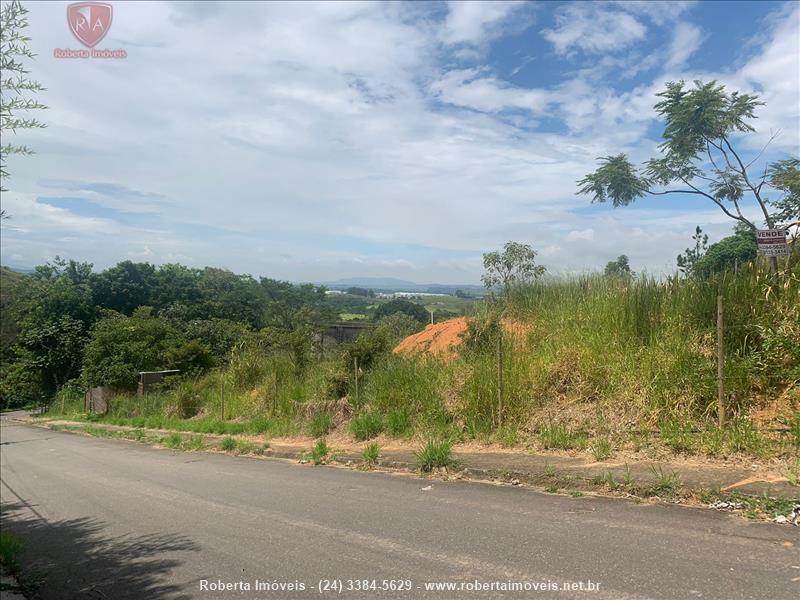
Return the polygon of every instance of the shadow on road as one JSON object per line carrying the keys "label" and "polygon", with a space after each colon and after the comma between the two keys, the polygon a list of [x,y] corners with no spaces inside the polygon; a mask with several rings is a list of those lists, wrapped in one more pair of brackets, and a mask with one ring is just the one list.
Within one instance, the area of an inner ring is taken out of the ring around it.
{"label": "shadow on road", "polygon": [[194,542],[184,536],[172,534],[129,535],[112,538],[105,533],[106,524],[95,519],[87,518],[49,522],[31,514],[32,507],[19,503],[5,503],[1,510],[2,529],[13,533],[23,541],[24,550],[20,560],[22,573],[34,579],[43,578],[35,598],[64,600],[80,598],[93,600],[124,599],[139,599],[178,600],[186,597],[186,582],[169,582],[169,572],[183,562],[169,553],[197,552],[199,548]]}

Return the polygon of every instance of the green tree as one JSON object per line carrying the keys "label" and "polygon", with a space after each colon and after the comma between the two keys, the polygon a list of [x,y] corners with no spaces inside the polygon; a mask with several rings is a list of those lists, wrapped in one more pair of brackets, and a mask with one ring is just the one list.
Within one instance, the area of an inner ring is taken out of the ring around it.
{"label": "green tree", "polygon": [[697,226],[692,239],[695,243],[694,248],[686,248],[683,254],[677,255],[677,264],[680,271],[686,274],[692,274],[696,264],[704,255],[708,248],[708,235],[703,233],[701,227]]}
{"label": "green tree", "polygon": [[[757,225],[743,214],[742,206],[747,199],[754,201],[763,216],[763,222],[769,227],[774,227],[788,198],[796,199],[798,162],[794,160],[775,163],[762,169],[753,167],[759,156],[748,163],[734,147],[732,137],[756,131],[749,123],[754,117],[757,107],[764,104],[755,95],[727,92],[724,86],[714,81],[706,83],[696,81],[693,87],[687,87],[684,81],[667,83],[666,89],[657,95],[662,99],[653,108],[665,121],[660,157],[649,159],[641,169],[634,166],[624,153],[600,158],[601,166],[578,182],[580,193],[590,195],[593,202],[611,201],[614,207],[625,206],[646,195],[689,194],[712,202],[729,217],[755,231]],[[771,202],[766,195],[767,187],[785,194]],[[770,260],[774,273],[777,269],[777,259]]]}
{"label": "green tree", "polygon": [[29,383],[36,382],[39,388],[35,395],[41,399],[55,392],[58,387],[79,375],[83,348],[88,339],[89,331],[97,313],[91,301],[91,291],[85,282],[92,265],[85,263],[67,262],[57,257],[52,263],[38,267],[34,273],[19,280],[14,291],[15,298],[11,315],[4,314],[3,319],[11,318],[15,323],[18,331],[12,348],[4,353],[4,359],[16,365],[15,369],[24,369],[31,374],[24,380]]}
{"label": "green tree", "polygon": [[80,374],[82,353],[88,338],[87,327],[83,322],[65,314],[39,322],[28,324],[20,334],[18,342],[20,349],[18,361],[26,368],[39,374],[43,391],[47,394],[53,394],[62,385]]}
{"label": "green tree", "polygon": [[770,165],[768,173],[771,187],[782,192],[783,196],[773,201],[772,204],[775,210],[774,217],[776,224],[786,228],[795,227],[800,229],[800,168],[800,162],[796,157],[778,161]]}
{"label": "green tree", "polygon": [[154,290],[157,284],[156,273],[156,268],[148,263],[135,263],[131,261],[122,261],[115,266],[93,276],[91,283],[94,301],[98,306],[124,314],[131,315],[135,309],[141,306],[152,306]]}
{"label": "green tree", "polygon": [[391,315],[402,313],[407,315],[413,318],[420,323],[424,323],[430,321],[430,316],[426,308],[419,304],[400,298],[396,298],[378,307],[375,313],[375,320],[380,320]]}
{"label": "green tree", "polygon": [[[26,67],[24,62],[35,57],[29,47],[30,38],[26,37],[25,32],[28,26],[27,9],[17,0],[13,0],[0,7],[0,134],[2,138],[0,149],[0,191],[6,191],[2,184],[9,175],[7,164],[8,156],[14,154],[29,155],[34,152],[26,145],[15,144],[8,141],[9,135],[21,130],[43,128],[45,124],[27,115],[33,111],[47,108],[33,97],[45,89],[36,81],[28,77],[30,72]],[[0,217],[7,218],[5,212],[0,209]]]}
{"label": "green tree", "polygon": [[347,294],[366,297],[375,297],[375,294],[373,290],[359,287],[350,287],[345,290]]}
{"label": "green tree", "polygon": [[184,344],[184,340],[169,322],[154,315],[151,307],[139,307],[130,317],[117,313],[112,313],[97,322],[92,332],[91,339],[85,348],[82,378],[89,386],[106,385],[126,389],[133,389],[136,385],[138,372],[165,369],[168,362],[168,352]]}
{"label": "green tree", "polygon": [[164,363],[167,369],[177,369],[184,373],[192,374],[204,372],[213,366],[213,359],[210,348],[197,339],[193,339],[181,344],[168,348],[164,357]]}
{"label": "green tree", "polygon": [[606,266],[604,271],[606,276],[623,276],[630,275],[631,273],[628,256],[623,254],[613,261],[609,261]]}
{"label": "green tree", "polygon": [[711,274],[735,269],[739,265],[755,260],[757,253],[757,243],[753,231],[745,225],[737,224],[733,235],[724,238],[718,242],[710,245],[704,255],[697,260],[692,269],[693,273],[701,277],[706,277]]}
{"label": "green tree", "polygon": [[515,285],[529,282],[542,276],[546,271],[545,267],[536,264],[535,259],[537,253],[530,245],[509,241],[504,246],[503,252],[495,251],[483,254],[483,263],[486,272],[481,277],[482,281],[488,289],[501,285],[505,294],[510,288]]}

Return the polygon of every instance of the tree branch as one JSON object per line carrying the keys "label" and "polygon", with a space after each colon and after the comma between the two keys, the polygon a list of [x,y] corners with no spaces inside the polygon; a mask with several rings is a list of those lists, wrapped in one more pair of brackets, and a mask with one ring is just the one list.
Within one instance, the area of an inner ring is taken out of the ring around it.
{"label": "tree branch", "polygon": [[734,219],[747,224],[751,229],[756,230],[757,228],[753,223],[744,217],[738,209],[738,204],[735,203],[737,207],[738,216],[733,214],[726,208],[722,202],[713,196],[701,190],[683,178],[680,178],[685,184],[694,190],[694,193],[701,195],[709,199],[717,205],[725,214]]}
{"label": "tree branch", "polygon": [[745,182],[749,188],[754,194],[764,214],[766,223],[769,228],[773,228],[773,223],[765,204],[760,195],[760,191],[751,183],[747,175],[746,168],[741,159],[731,145],[727,138],[723,136],[723,140],[728,148],[736,159],[741,168],[740,172]]}

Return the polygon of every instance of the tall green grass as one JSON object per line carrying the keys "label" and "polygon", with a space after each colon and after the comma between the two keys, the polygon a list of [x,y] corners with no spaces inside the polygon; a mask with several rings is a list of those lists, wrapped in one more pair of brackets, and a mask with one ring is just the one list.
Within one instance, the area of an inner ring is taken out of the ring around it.
{"label": "tall green grass", "polygon": [[[507,440],[513,446],[525,438],[542,446],[567,449],[589,449],[600,457],[610,453],[609,434],[621,434],[630,429],[658,429],[665,444],[677,452],[754,452],[760,443],[747,424],[749,414],[785,392],[796,407],[800,399],[790,386],[800,380],[800,268],[795,264],[775,287],[767,271],[756,265],[743,265],[737,273],[724,273],[705,280],[674,278],[584,276],[544,280],[512,289],[507,300],[479,305],[461,352],[450,360],[394,355],[386,344],[366,340],[311,364],[298,364],[291,353],[247,348],[233,352],[227,370],[172,380],[164,390],[142,397],[115,397],[106,422],[193,433],[291,435],[304,431],[321,438],[349,417],[350,423],[340,429],[363,441],[381,434],[399,438]],[[729,432],[698,435],[691,430],[709,431],[716,416],[716,295],[722,295],[725,309],[726,383],[728,410],[734,419]],[[70,392],[51,406],[51,414],[81,412],[83,399]],[[502,319],[519,321],[524,326],[502,334],[502,395],[499,391],[497,343]],[[355,399],[352,358],[357,351],[366,356],[359,379],[359,395]]]}

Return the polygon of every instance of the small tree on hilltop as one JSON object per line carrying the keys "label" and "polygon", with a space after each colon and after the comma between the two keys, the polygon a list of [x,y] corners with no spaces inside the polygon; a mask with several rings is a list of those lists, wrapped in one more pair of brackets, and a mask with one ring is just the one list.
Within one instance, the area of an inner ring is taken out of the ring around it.
{"label": "small tree on hilltop", "polygon": [[[754,166],[761,153],[748,163],[733,146],[732,138],[738,134],[756,131],[748,122],[755,117],[756,108],[763,104],[756,95],[727,92],[724,86],[714,81],[707,83],[696,81],[693,88],[687,88],[683,81],[668,83],[665,90],[657,95],[663,99],[654,106],[656,113],[666,121],[661,148],[662,156],[648,160],[641,170],[636,168],[623,153],[600,158],[601,167],[578,181],[579,193],[591,195],[593,203],[611,201],[614,207],[625,206],[646,195],[690,194],[710,200],[728,216],[753,230],[757,229],[756,224],[744,215],[742,208],[747,198],[756,201],[767,227],[800,225],[800,183],[798,173],[798,160],[794,158],[776,162],[759,169]],[[765,194],[768,187],[783,194],[772,201]],[[777,258],[771,257],[772,273],[777,272]]]}
{"label": "small tree on hilltop", "polygon": [[704,255],[708,248],[708,235],[704,234],[700,226],[697,226],[692,239],[695,243],[694,248],[686,248],[683,254],[677,255],[677,264],[679,269],[682,273],[689,274],[693,272],[694,266]]}
{"label": "small tree on hilltop", "polygon": [[623,254],[613,261],[609,261],[606,266],[604,271],[606,276],[624,276],[631,275],[631,271],[628,256]]}
{"label": "small tree on hilltop", "polygon": [[530,245],[509,241],[504,246],[503,252],[495,251],[483,254],[483,262],[486,272],[481,276],[482,281],[487,288],[502,286],[504,293],[508,293],[509,289],[515,285],[532,281],[543,275],[546,271],[545,267],[535,263],[536,252]]}

